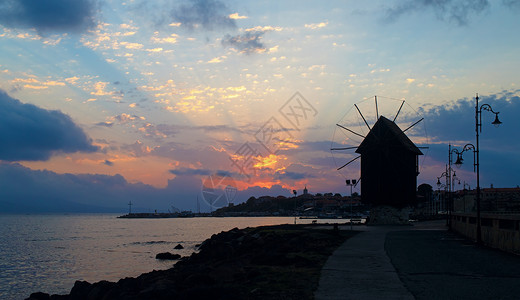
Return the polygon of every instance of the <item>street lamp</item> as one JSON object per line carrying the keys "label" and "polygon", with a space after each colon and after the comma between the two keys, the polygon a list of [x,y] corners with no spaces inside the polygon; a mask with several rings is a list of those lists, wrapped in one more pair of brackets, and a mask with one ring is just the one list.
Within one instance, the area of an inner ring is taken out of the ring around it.
{"label": "street lamp", "polygon": [[349,186],[350,186],[350,206],[351,210],[350,219],[351,230],[352,230],[352,226],[353,208],[352,188],[357,185],[357,180],[355,179],[347,179],[346,181],[346,185]]}
{"label": "street lamp", "polygon": [[[446,224],[450,229],[451,225],[451,220],[450,222],[451,216],[450,202],[451,198],[451,182],[452,174],[451,176],[452,171],[451,166],[451,154],[450,156],[449,163],[450,164],[446,166],[446,171],[441,174],[438,178],[437,184],[440,193],[440,190],[441,186],[445,188],[446,192],[448,193],[448,197],[445,196],[444,203],[445,203],[446,215]],[[446,177],[446,183],[444,184],[441,183],[440,180],[442,177]],[[453,176],[454,178],[455,174],[453,171]],[[450,153],[451,151],[451,144],[450,146]]]}
{"label": "street lamp", "polygon": [[447,224],[450,229],[451,229],[451,213],[453,206],[453,195],[454,189],[453,187],[456,176],[455,172],[452,168],[452,155],[453,153],[457,153],[457,160],[455,163],[457,167],[457,162],[459,162],[459,153],[458,149],[454,148],[452,148],[451,144],[449,144],[448,161],[448,168],[445,173],[447,173],[446,176],[447,187],[448,191],[447,208]]}
{"label": "street lamp", "polygon": [[[438,179],[437,184],[438,192],[437,194],[439,202],[439,211],[442,207],[442,203],[443,201],[441,201],[441,193],[440,191],[442,187],[446,193],[447,185],[440,182],[440,178],[442,178],[445,173],[439,177],[437,177]],[[444,194],[444,200],[445,206],[446,204],[446,198]]]}
{"label": "street lamp", "polygon": [[491,123],[496,127],[503,123],[498,118],[499,112],[495,112],[489,104],[483,104],[479,107],[479,98],[477,93],[475,100],[476,100],[475,111],[475,120],[476,142],[476,146],[469,144],[465,145],[462,152],[460,154],[460,159],[458,158],[459,165],[463,164],[462,163],[462,153],[467,150],[473,149],[474,153],[474,171],[476,171],[476,185],[477,183],[476,192],[476,196],[477,212],[476,221],[477,225],[476,240],[478,245],[482,245],[481,226],[481,202],[480,181],[479,146],[479,134],[482,130],[482,111],[488,111],[495,114],[495,120]]}

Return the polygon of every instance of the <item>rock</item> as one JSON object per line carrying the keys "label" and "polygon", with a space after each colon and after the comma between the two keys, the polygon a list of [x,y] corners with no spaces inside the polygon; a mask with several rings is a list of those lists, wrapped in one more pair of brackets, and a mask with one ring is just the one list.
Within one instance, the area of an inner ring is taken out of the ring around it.
{"label": "rock", "polygon": [[[117,287],[117,284],[113,282],[110,282],[103,280],[102,281],[92,284],[92,288],[89,293],[87,297],[87,299],[102,299],[113,289]],[[112,299],[116,297],[111,296],[113,297],[108,297],[106,298]]]}
{"label": "rock", "polygon": [[167,260],[173,260],[180,259],[181,257],[181,255],[177,254],[173,254],[169,252],[163,252],[165,253],[160,253],[156,255],[156,259]]}
{"label": "rock", "polygon": [[32,293],[29,298],[25,299],[28,300],[50,300],[50,295],[46,293],[40,292],[35,292],[37,293]]}
{"label": "rock", "polygon": [[86,299],[87,294],[88,295],[92,288],[92,284],[86,281],[76,281],[72,289],[71,288],[70,297],[72,299]]}
{"label": "rock", "polygon": [[175,249],[184,249],[184,248],[181,244],[177,244],[174,248]]}
{"label": "rock", "polygon": [[375,206],[371,208],[370,215],[370,219],[367,219],[368,224],[373,225],[405,225],[410,224],[409,219],[410,207],[400,208],[393,207],[391,206],[381,205],[379,206]]}
{"label": "rock", "polygon": [[197,273],[189,276],[185,279],[184,284],[190,286],[210,285],[215,284],[215,279],[208,274],[197,274]]}
{"label": "rock", "polygon": [[[134,278],[127,278],[114,282],[101,281],[93,284],[83,281],[76,281],[69,295],[60,296],[34,292],[28,300],[97,300],[112,299],[116,300],[165,299],[270,299],[274,298],[293,299],[311,299],[312,291],[305,291],[310,297],[298,297],[304,294],[300,288],[284,287],[275,291],[255,286],[254,282],[275,282],[279,280],[277,270],[312,267],[317,264],[316,270],[320,270],[319,261],[315,257],[322,248],[336,242],[337,238],[332,239],[329,231],[307,232],[297,228],[291,232],[292,225],[287,227],[281,226],[241,230],[235,229],[213,236],[202,243],[199,252],[183,259],[181,255],[167,252],[157,254],[155,259],[178,260],[173,268],[146,273]],[[271,269],[275,270],[271,276],[265,277]],[[252,283],[254,287],[249,288]]]}

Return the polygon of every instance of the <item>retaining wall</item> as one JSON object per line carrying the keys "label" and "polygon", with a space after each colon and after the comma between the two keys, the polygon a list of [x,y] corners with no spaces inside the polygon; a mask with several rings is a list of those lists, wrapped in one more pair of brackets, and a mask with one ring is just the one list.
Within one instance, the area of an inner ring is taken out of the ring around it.
{"label": "retaining wall", "polygon": [[[481,226],[482,242],[487,246],[516,254],[520,254],[520,215],[499,214],[481,213]],[[452,213],[451,220],[451,226],[452,230],[461,234],[471,239],[476,240],[476,213]]]}

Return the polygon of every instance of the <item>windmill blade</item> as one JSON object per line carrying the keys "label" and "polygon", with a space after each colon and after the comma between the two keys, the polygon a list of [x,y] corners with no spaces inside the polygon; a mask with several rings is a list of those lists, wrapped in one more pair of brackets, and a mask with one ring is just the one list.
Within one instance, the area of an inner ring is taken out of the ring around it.
{"label": "windmill blade", "polygon": [[353,186],[355,187],[360,183],[361,179],[361,176],[357,181],[355,185]]}
{"label": "windmill blade", "polygon": [[354,161],[361,157],[361,155],[360,155],[355,158],[351,160],[342,166],[337,169],[338,171],[345,167]]}
{"label": "windmill blade", "polygon": [[396,120],[405,102],[404,100],[403,100],[399,108],[397,113],[396,114],[396,115],[393,120],[394,124]]}
{"label": "windmill blade", "polygon": [[363,115],[357,105],[358,104],[354,104],[354,105],[356,108],[358,112],[362,118],[369,130],[371,130],[371,129]]}
{"label": "windmill blade", "polygon": [[354,146],[352,147],[335,148],[332,148],[330,149],[331,151],[344,150],[357,149],[358,147],[356,146]]}
{"label": "windmill blade", "polygon": [[417,121],[404,130],[403,129],[403,133],[405,132],[416,125],[417,124],[423,120],[425,119],[423,118],[421,118],[421,119]]}
{"label": "windmill blade", "polygon": [[378,107],[377,96],[374,96],[375,100],[376,117],[376,122],[379,118]]}
{"label": "windmill blade", "polygon": [[363,138],[364,138],[366,137],[349,129],[339,124],[336,124],[337,126],[350,132],[354,134]]}

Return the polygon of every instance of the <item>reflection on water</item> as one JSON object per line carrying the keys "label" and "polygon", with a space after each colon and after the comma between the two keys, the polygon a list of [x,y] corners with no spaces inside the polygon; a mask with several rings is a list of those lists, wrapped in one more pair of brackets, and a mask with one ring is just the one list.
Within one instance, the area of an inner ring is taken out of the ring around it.
{"label": "reflection on water", "polygon": [[[52,294],[67,294],[76,280],[85,280],[91,282],[102,280],[116,281],[125,277],[134,277],[153,270],[170,268],[173,262],[156,260],[155,254],[167,251],[187,256],[196,250],[196,245],[216,233],[236,227],[241,228],[255,226],[294,223],[295,219],[291,217],[184,218],[160,219],[117,219],[116,215],[98,214],[93,215],[76,214],[72,215],[0,215],[0,299],[25,299],[31,292],[41,291]],[[179,243],[185,247],[181,250],[172,249]],[[297,220],[298,223],[309,223],[313,220]]]}

